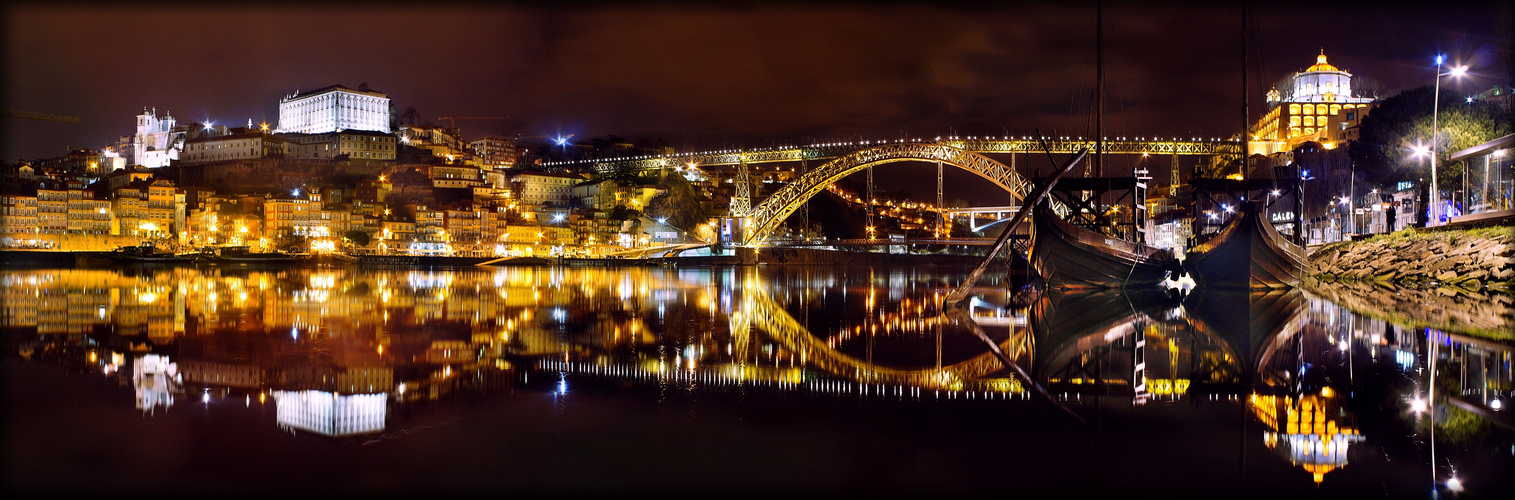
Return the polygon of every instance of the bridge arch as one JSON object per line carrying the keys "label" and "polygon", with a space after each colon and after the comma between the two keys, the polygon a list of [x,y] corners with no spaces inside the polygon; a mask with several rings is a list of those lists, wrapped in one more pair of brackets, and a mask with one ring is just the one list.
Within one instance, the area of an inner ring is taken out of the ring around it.
{"label": "bridge arch", "polygon": [[808,172],[764,200],[746,214],[737,214],[751,219],[742,241],[743,245],[752,246],[762,244],[784,220],[816,194],[848,175],[872,166],[903,161],[939,161],[977,174],[1008,192],[1020,202],[1033,190],[1032,183],[1004,164],[975,152],[950,145],[934,143],[900,143],[877,146],[856,151],[826,163]]}

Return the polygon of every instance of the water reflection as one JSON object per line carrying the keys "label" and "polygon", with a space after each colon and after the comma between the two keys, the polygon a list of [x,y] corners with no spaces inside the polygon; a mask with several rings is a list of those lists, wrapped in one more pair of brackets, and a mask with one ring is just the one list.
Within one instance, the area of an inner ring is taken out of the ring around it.
{"label": "water reflection", "polygon": [[397,411],[454,397],[461,389],[538,388],[565,398],[580,381],[708,391],[761,390],[802,397],[859,398],[951,404],[962,399],[1043,403],[1034,387],[1081,415],[1097,413],[1100,405],[1224,404],[1248,415],[1247,436],[1313,483],[1330,483],[1329,473],[1359,462],[1362,446],[1424,464],[1439,489],[1469,457],[1464,445],[1497,436],[1508,446],[1511,346],[1498,332],[1505,319],[1466,321],[1463,329],[1435,328],[1391,315],[1356,312],[1313,291],[1197,294],[1178,300],[1157,292],[1011,293],[1006,283],[986,282],[960,314],[945,314],[940,303],[965,273],[953,270],[866,268],[511,268],[470,270],[191,270],[13,270],[0,275],[0,300],[9,353],[29,361],[57,363],[133,386],[137,408],[151,415],[186,402],[274,407],[271,424],[285,431],[336,438],[384,434]]}

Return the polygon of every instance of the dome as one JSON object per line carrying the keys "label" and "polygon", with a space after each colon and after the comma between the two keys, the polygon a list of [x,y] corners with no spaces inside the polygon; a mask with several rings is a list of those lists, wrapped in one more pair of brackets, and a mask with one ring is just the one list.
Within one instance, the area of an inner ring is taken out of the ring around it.
{"label": "dome", "polygon": [[1339,69],[1327,63],[1327,58],[1323,52],[1317,56],[1317,60],[1316,64],[1309,67],[1305,72],[1336,71],[1340,71]]}

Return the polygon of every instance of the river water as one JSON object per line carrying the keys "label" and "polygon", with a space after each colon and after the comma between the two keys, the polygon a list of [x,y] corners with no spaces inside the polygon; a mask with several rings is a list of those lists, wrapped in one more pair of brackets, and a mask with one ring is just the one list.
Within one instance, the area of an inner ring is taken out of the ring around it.
{"label": "river water", "polygon": [[990,493],[1071,496],[1511,497],[1515,487],[1515,433],[1511,427],[1511,301],[1509,296],[1313,284],[1290,292],[1190,294],[1046,291],[989,272],[959,314],[942,315],[938,304],[969,270],[953,267],[746,267],[523,267],[452,269],[5,269],[3,284],[4,484],[17,493],[297,494],[352,495],[491,493],[573,496],[623,494],[680,495],[830,493]]}

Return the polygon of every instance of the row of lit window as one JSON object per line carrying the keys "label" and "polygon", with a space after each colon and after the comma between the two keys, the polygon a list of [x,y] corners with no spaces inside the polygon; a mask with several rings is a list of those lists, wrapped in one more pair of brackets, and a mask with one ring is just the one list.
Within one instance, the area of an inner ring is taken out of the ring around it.
{"label": "row of lit window", "polygon": [[1350,109],[1358,106],[1351,104],[1317,104],[1313,105],[1307,104],[1289,104],[1289,112],[1291,115],[1308,114],[1325,115],[1327,114],[1334,115],[1338,114],[1341,109]]}

